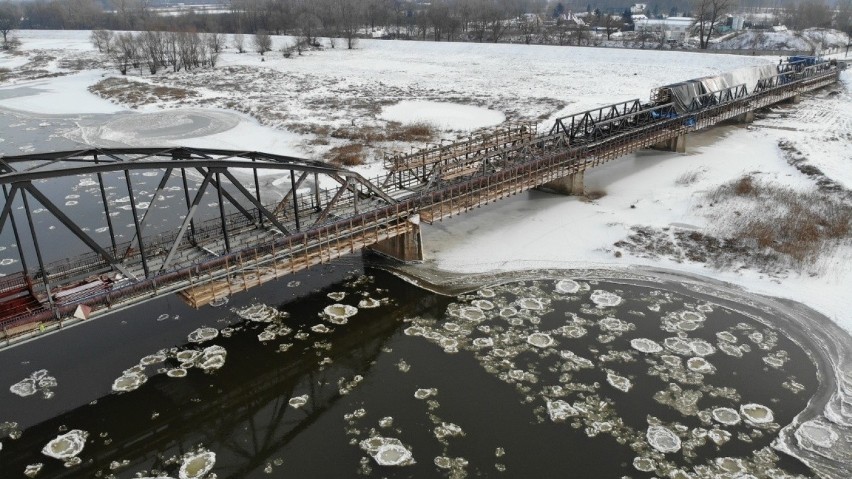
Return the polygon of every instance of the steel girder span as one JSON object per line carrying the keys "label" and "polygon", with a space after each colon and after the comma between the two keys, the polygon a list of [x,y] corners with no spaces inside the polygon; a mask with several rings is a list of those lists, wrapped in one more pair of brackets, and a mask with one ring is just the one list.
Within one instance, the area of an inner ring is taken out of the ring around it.
{"label": "steel girder span", "polygon": [[17,257],[1,263],[5,276],[0,279],[0,321],[4,329],[39,312],[51,311],[56,317],[63,305],[75,304],[102,293],[140,283],[154,283],[166,274],[283,237],[299,236],[324,223],[393,204],[395,200],[359,174],[324,162],[258,152],[184,148],[95,149],[0,157],[0,184],[4,193],[0,213],[0,240],[7,251],[17,250]]}

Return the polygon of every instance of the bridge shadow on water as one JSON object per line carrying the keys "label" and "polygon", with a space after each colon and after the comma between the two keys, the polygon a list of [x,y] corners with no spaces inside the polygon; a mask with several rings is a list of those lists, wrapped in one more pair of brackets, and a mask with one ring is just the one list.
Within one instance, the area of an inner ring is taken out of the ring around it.
{"label": "bridge shadow on water", "polygon": [[[178,464],[169,464],[167,458],[193,450],[200,444],[217,453],[216,472],[218,476],[239,478],[262,473],[265,466],[272,463],[292,441],[315,434],[309,431],[344,397],[339,390],[339,379],[350,381],[356,375],[368,376],[382,350],[403,324],[402,319],[445,304],[447,299],[402,284],[394,286],[394,306],[384,306],[377,310],[363,310],[346,325],[333,327],[333,333],[295,342],[287,352],[279,352],[275,345],[258,343],[257,335],[266,324],[240,323],[235,325],[236,332],[230,337],[220,337],[203,345],[218,344],[228,351],[225,367],[209,375],[193,368],[185,378],[170,378],[163,374],[154,375],[136,391],[109,395],[28,428],[19,440],[5,440],[0,460],[0,471],[23,471],[27,465],[40,462],[45,464],[40,477],[92,477],[110,472],[111,462],[129,461],[120,471],[120,477],[131,477],[131,472],[153,469],[170,472],[175,478]],[[65,428],[87,430],[89,437],[79,466],[66,468],[58,461],[41,455],[41,448]],[[339,283],[286,306],[291,318],[284,323],[294,329],[318,324],[315,313],[331,302],[324,293],[343,289]],[[315,443],[316,449],[338,456],[349,451],[357,464],[359,450],[330,440]],[[287,404],[291,397],[308,394],[307,404],[297,409]],[[388,273],[377,272],[378,284],[386,283]],[[350,461],[341,473],[350,476],[352,470]],[[324,366],[317,364],[326,356],[332,362]],[[168,359],[166,366],[177,367],[176,359]],[[316,341],[327,343],[327,348],[317,348]]]}

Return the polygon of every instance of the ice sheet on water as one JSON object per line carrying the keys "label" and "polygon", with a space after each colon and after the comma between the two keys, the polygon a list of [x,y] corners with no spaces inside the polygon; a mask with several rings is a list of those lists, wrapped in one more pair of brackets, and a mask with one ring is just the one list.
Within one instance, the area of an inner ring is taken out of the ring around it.
{"label": "ice sheet on water", "polygon": [[271,322],[277,319],[281,316],[279,311],[273,307],[263,304],[256,304],[237,310],[236,313],[240,318],[250,321],[259,322]]}
{"label": "ice sheet on water", "polygon": [[24,471],[24,475],[30,478],[35,478],[41,471],[44,465],[43,463],[35,463],[33,464],[27,465]]}
{"label": "ice sheet on water", "polygon": [[595,303],[599,308],[612,307],[617,306],[622,303],[622,298],[614,293],[602,290],[594,290],[590,296],[591,301]]}
{"label": "ice sheet on water", "polygon": [[631,389],[633,385],[631,381],[627,378],[616,374],[612,372],[607,372],[607,382],[613,387],[623,392],[627,392]]}
{"label": "ice sheet on water", "polygon": [[132,391],[138,388],[147,381],[147,377],[144,373],[137,371],[132,371],[128,370],[113,382],[112,389],[115,392],[127,392]]}
{"label": "ice sheet on water", "polygon": [[324,318],[331,323],[341,325],[347,323],[349,318],[357,314],[358,310],[356,307],[350,305],[338,304],[334,304],[325,307],[323,311]]}
{"label": "ice sheet on water", "polygon": [[[815,447],[824,448],[832,448],[840,438],[839,434],[826,425],[821,423],[817,420],[811,420],[802,424],[795,432],[796,439],[799,445],[806,449],[811,450]],[[849,437],[846,441],[849,442]]]}
{"label": "ice sheet on water", "polygon": [[358,308],[363,309],[370,309],[379,307],[382,303],[380,301],[372,298],[367,297],[359,301]]}
{"label": "ice sheet on water", "polygon": [[580,284],[574,280],[568,279],[564,279],[557,282],[555,288],[556,292],[562,294],[572,294],[577,293],[580,289]]}
{"label": "ice sheet on water", "polygon": [[545,333],[535,332],[537,333],[530,334],[527,338],[527,343],[533,346],[540,348],[545,348],[553,345],[555,341],[551,336]]}
{"label": "ice sheet on water", "polygon": [[416,399],[424,400],[437,395],[438,391],[437,388],[420,388],[415,391],[414,396]]}
{"label": "ice sheet on water", "polygon": [[305,405],[310,397],[306,394],[294,397],[289,400],[288,403],[293,408],[297,409]]}
{"label": "ice sheet on water", "polygon": [[773,411],[767,407],[759,404],[749,403],[740,406],[740,413],[748,423],[755,425],[766,424],[771,423],[774,419]]}
{"label": "ice sheet on water", "polygon": [[648,353],[657,353],[663,350],[663,347],[655,341],[645,338],[636,338],[631,340],[631,347],[641,352]]}
{"label": "ice sheet on water", "polygon": [[718,422],[725,425],[735,425],[740,423],[741,419],[740,414],[735,410],[731,408],[725,407],[720,407],[713,410],[712,413],[713,418]]}
{"label": "ice sheet on water", "polygon": [[696,372],[704,374],[711,374],[715,372],[716,368],[708,361],[701,357],[693,357],[688,359],[686,363],[687,367],[690,371]]}
{"label": "ice sheet on water", "polygon": [[547,411],[552,422],[562,422],[571,417],[576,416],[580,413],[570,404],[563,400],[556,400],[552,401],[547,401]]}
{"label": "ice sheet on water", "polygon": [[335,301],[340,301],[344,299],[347,293],[343,292],[332,292],[327,294],[327,297]]}
{"label": "ice sheet on water", "polygon": [[179,479],[199,479],[205,477],[211,471],[215,464],[216,460],[216,454],[211,451],[202,450],[194,453],[189,453],[183,456],[179,472]]}
{"label": "ice sheet on water", "polygon": [[88,436],[88,432],[79,429],[75,429],[60,435],[46,444],[42,450],[42,454],[61,460],[67,460],[80,454],[85,446],[85,443]]}
{"label": "ice sheet on water", "polygon": [[360,446],[363,450],[371,455],[377,464],[384,466],[405,466],[415,464],[415,461],[410,450],[398,439],[375,436],[368,439],[361,441]]}
{"label": "ice sheet on water", "polygon": [[471,301],[471,305],[484,311],[489,311],[494,309],[494,304],[490,301],[483,299],[480,299]]}
{"label": "ice sheet on water", "polygon": [[219,336],[219,332],[216,328],[208,327],[201,327],[189,333],[188,337],[188,341],[194,343],[202,343],[211,340]]}
{"label": "ice sheet on water", "polygon": [[21,397],[28,397],[40,391],[45,399],[51,398],[54,394],[52,390],[58,383],[55,377],[51,376],[46,369],[41,369],[34,372],[28,377],[9,387],[10,392]]}
{"label": "ice sheet on water", "polygon": [[667,427],[658,425],[652,425],[647,429],[646,437],[651,447],[660,452],[665,453],[678,452],[681,448],[681,441],[677,434]]}

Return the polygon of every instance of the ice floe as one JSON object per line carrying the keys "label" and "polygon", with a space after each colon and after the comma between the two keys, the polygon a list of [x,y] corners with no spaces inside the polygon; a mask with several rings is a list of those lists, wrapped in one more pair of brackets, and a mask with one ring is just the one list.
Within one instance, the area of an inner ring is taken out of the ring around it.
{"label": "ice floe", "polygon": [[658,343],[650,339],[644,338],[635,338],[630,341],[631,347],[641,352],[648,353],[657,353],[663,350],[663,347]]}
{"label": "ice floe", "polygon": [[664,426],[653,425],[648,428],[646,435],[649,444],[656,450],[663,453],[670,453],[679,451],[681,448],[681,440],[672,430]]}
{"label": "ice floe", "polygon": [[305,405],[310,397],[306,394],[302,395],[291,398],[288,402],[289,405],[294,408],[297,409]]}
{"label": "ice floe", "polygon": [[202,343],[214,339],[219,336],[219,332],[216,328],[208,327],[201,327],[191,332],[188,336],[188,341],[194,343]]}
{"label": "ice floe", "polygon": [[398,439],[375,436],[361,441],[360,446],[363,450],[371,455],[377,464],[384,466],[404,466],[416,464],[411,451]]}
{"label": "ice floe", "polygon": [[179,474],[179,479],[199,479],[204,477],[211,471],[215,464],[216,460],[216,454],[211,451],[201,450],[197,452],[185,454],[182,459]]}
{"label": "ice floe", "polygon": [[58,384],[56,378],[50,375],[46,369],[42,369],[34,372],[28,377],[12,385],[9,389],[11,393],[21,397],[28,397],[40,392],[45,399],[52,398],[54,394],[53,390]]}
{"label": "ice floe", "polygon": [[46,444],[42,450],[43,454],[56,459],[67,460],[76,456],[81,453],[85,446],[86,440],[88,436],[88,432],[79,429],[75,429],[60,435]]}
{"label": "ice floe", "polygon": [[347,323],[349,318],[357,314],[358,310],[356,307],[350,305],[338,304],[334,304],[325,307],[323,311],[323,315],[326,320],[334,324],[342,325]]}
{"label": "ice floe", "polygon": [[147,377],[143,372],[128,370],[113,382],[112,389],[115,392],[127,392],[132,391],[138,388],[147,381]]}
{"label": "ice floe", "polygon": [[573,280],[568,279],[564,279],[557,282],[555,288],[556,292],[562,294],[572,294],[577,293],[580,289],[580,284]]}
{"label": "ice floe", "polygon": [[773,412],[767,407],[759,404],[749,403],[740,406],[740,413],[747,422],[754,425],[758,425],[771,423],[774,419]]}
{"label": "ice floe", "polygon": [[547,401],[547,411],[550,418],[553,422],[562,422],[571,417],[576,416],[580,413],[570,404],[563,400],[555,400],[553,401]]}
{"label": "ice floe", "polygon": [[591,293],[590,300],[593,302],[600,308],[611,307],[617,306],[623,302],[622,298],[614,293],[602,290],[595,290]]}
{"label": "ice floe", "polygon": [[720,408],[715,408],[712,412],[713,419],[722,424],[731,426],[741,423],[741,417],[739,413],[735,410],[731,408],[725,407],[718,407]]}
{"label": "ice floe", "polygon": [[536,333],[530,334],[527,338],[527,343],[533,346],[540,348],[545,348],[553,345],[555,341],[550,335],[543,333]]}
{"label": "ice floe", "polygon": [[632,388],[633,384],[629,379],[611,372],[607,372],[607,381],[612,387],[617,389],[623,392],[628,392]]}

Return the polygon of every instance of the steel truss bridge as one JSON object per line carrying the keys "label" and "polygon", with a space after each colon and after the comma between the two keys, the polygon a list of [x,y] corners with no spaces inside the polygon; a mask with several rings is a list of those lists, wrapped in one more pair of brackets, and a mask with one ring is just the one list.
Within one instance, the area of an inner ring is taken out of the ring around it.
{"label": "steel truss bridge", "polygon": [[[0,179],[4,201],[0,216],[0,233],[12,229],[22,270],[0,278],[0,335],[6,342],[75,320],[72,315],[88,318],[167,294],[179,293],[191,306],[199,307],[263,283],[369,247],[404,260],[421,259],[419,222],[430,223],[542,185],[554,185],[581,174],[587,169],[644,148],[666,146],[689,133],[727,120],[748,118],[755,111],[837,82],[840,67],[824,62],[762,80],[751,93],[742,84],[694,98],[685,110],[678,111],[665,89],[654,89],[650,102],[631,100],[559,118],[549,131],[540,133],[531,122],[502,126],[461,141],[385,158],[386,176],[370,179],[328,163],[266,153],[186,148],[98,149],[0,157]],[[86,247],[86,253],[58,261],[45,261],[44,238],[32,213],[41,209]],[[83,178],[95,198],[84,222],[56,200],[73,178]],[[284,197],[261,184],[270,173],[290,187]],[[169,228],[153,228],[150,216],[170,212],[171,218],[161,219]],[[138,186],[141,178],[159,179],[153,193]],[[112,218],[129,211],[133,226],[117,225]],[[109,232],[107,242],[90,234],[93,223]],[[119,212],[109,194],[126,194]]]}

